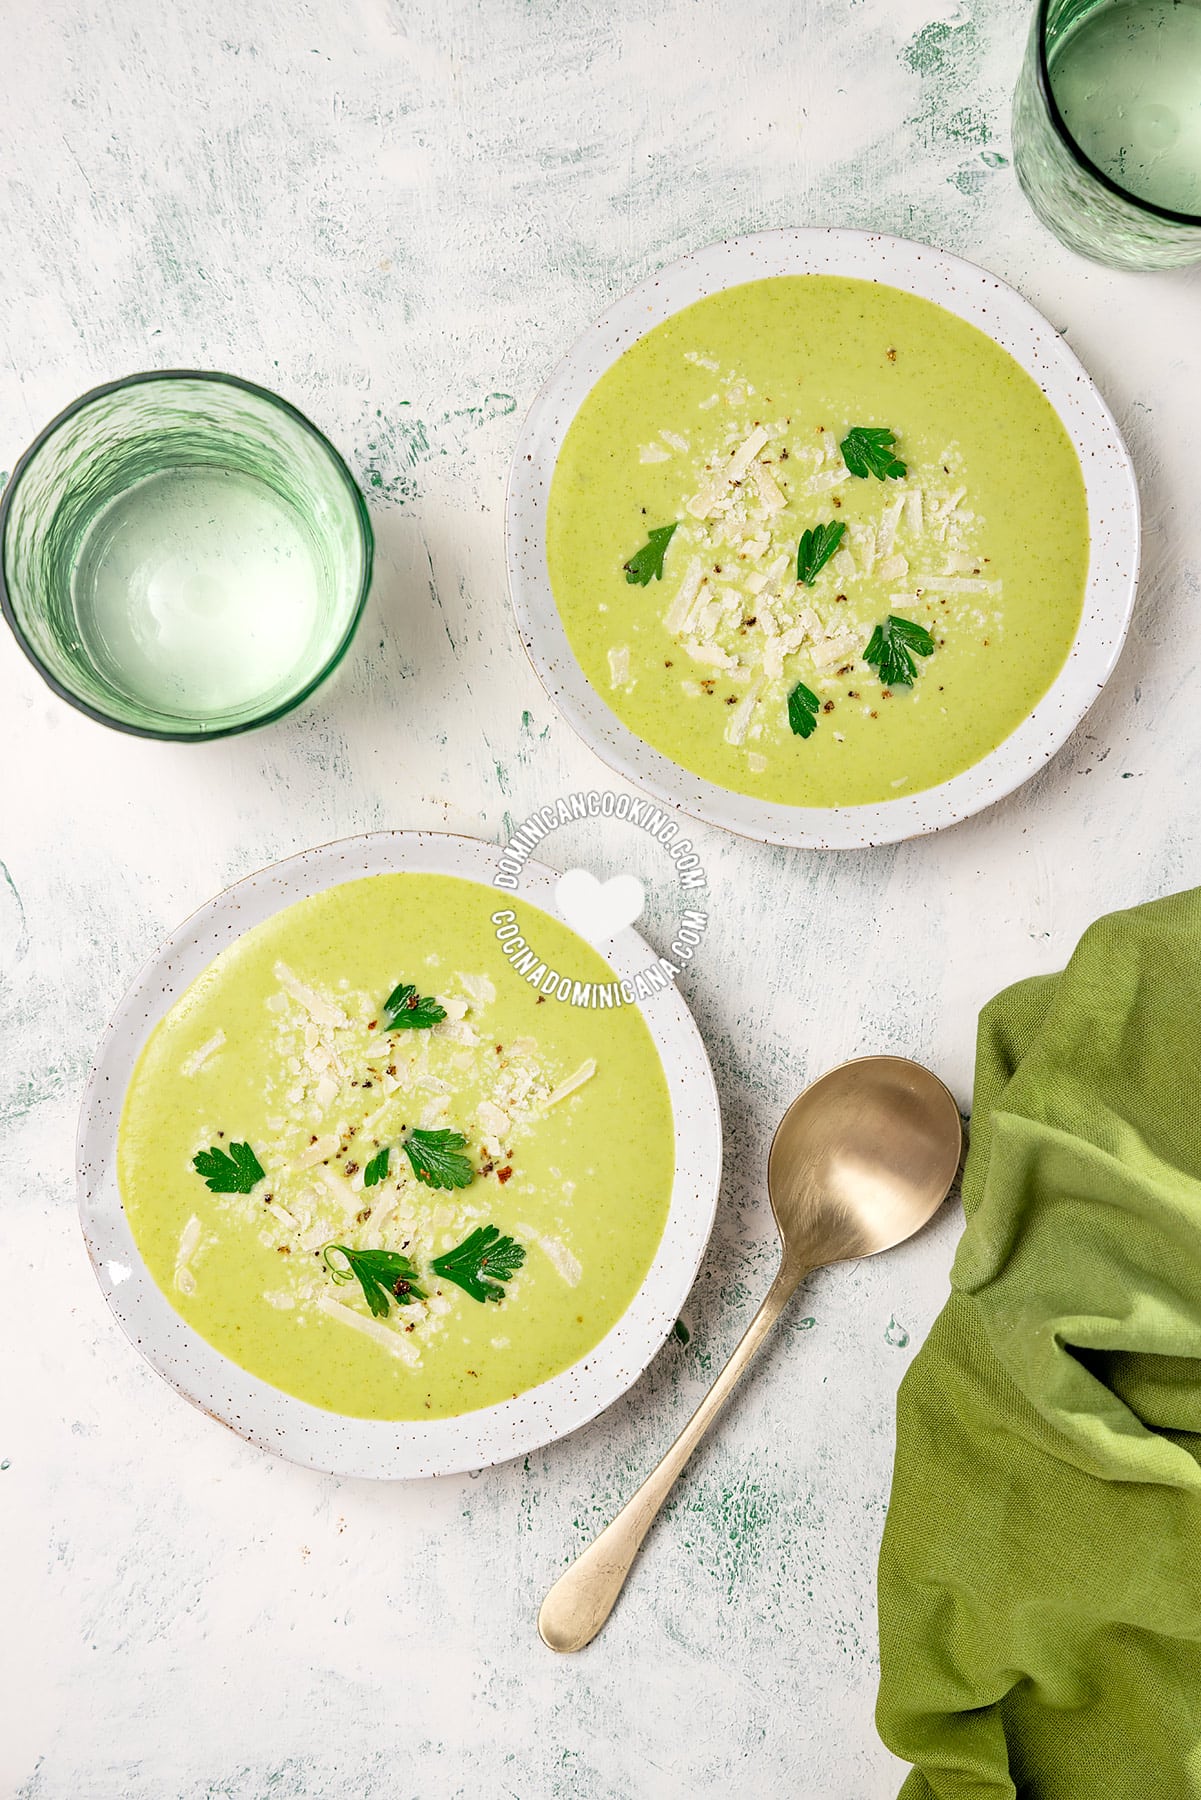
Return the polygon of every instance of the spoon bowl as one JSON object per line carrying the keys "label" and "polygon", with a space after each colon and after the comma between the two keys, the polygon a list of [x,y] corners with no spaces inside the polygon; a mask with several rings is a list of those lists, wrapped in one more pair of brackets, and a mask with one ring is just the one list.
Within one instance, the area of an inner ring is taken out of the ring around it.
{"label": "spoon bowl", "polygon": [[592,1640],[608,1618],[645,1536],[677,1477],[802,1279],[818,1267],[885,1251],[916,1233],[935,1213],[954,1181],[962,1150],[962,1129],[957,1106],[945,1086],[930,1072],[905,1058],[879,1056],[848,1062],[820,1077],[792,1103],[777,1130],[767,1159],[769,1196],[782,1246],[781,1266],[764,1302],[726,1366],[670,1450],[625,1507],[550,1589],[539,1612],[538,1628],[544,1643],[557,1652],[576,1652]]}
{"label": "spoon bowl", "polygon": [[877,1056],[844,1063],[822,1076],[793,1101],[776,1131],[767,1160],[769,1196],[783,1248],[784,1266],[798,1260],[804,1273],[827,1264],[881,1253],[910,1237],[934,1215],[954,1180],[962,1150],[962,1128],[955,1100],[938,1077],[906,1058]]}

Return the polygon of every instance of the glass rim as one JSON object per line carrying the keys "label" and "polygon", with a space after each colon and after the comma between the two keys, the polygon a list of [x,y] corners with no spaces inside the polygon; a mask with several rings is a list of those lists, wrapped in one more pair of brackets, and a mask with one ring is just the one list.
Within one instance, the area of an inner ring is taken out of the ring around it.
{"label": "glass rim", "polygon": [[1039,0],[1036,22],[1038,45],[1037,65],[1040,89],[1051,122],[1064,147],[1084,172],[1112,194],[1152,217],[1187,226],[1201,228],[1201,213],[1185,213],[1159,204],[1136,194],[1112,178],[1089,157],[1071,132],[1056,100],[1051,82],[1047,51],[1047,29],[1051,0]]}
{"label": "glass rim", "polygon": [[[0,500],[0,610],[18,646],[52,691],[74,708],[102,725],[136,737],[179,743],[215,741],[274,723],[301,705],[330,676],[346,654],[362,616],[371,584],[374,554],[374,536],[364,498],[344,458],[321,429],[296,406],[272,390],[244,378],[221,371],[171,368],[139,371],[88,389],[64,408],[41,429],[16,462]],[[209,729],[166,729],[123,721],[69,690],[45,664],[27,637],[17,617],[10,592],[6,564],[7,528],[13,497],[30,462],[65,423],[89,405],[117,391],[157,381],[172,382],[183,380],[231,386],[250,393],[289,416],[323,447],[351,497],[363,559],[357,596],[340,639],[318,671],[295,693],[266,711],[238,722]]]}

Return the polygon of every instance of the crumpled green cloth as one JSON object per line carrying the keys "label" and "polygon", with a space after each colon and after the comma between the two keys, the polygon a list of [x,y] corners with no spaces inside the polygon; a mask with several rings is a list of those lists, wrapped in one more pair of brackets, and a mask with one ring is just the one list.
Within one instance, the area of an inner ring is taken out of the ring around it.
{"label": "crumpled green cloth", "polygon": [[898,1402],[896,1466],[878,1573],[882,1674],[877,1720],[884,1742],[914,1766],[901,1800],[1197,1800],[1201,1795],[1201,890],[1102,919],[1087,932],[1063,974],[1024,981],[997,996],[980,1015],[972,1141],[963,1186],[967,1226],[952,1271],[952,1295],[902,1384]]}

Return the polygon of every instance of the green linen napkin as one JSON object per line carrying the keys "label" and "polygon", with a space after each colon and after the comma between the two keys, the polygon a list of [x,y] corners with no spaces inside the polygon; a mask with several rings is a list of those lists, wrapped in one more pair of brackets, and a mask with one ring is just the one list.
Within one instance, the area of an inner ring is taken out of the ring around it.
{"label": "green linen napkin", "polygon": [[882,1676],[877,1720],[885,1743],[914,1766],[901,1800],[1197,1800],[1201,1795],[1201,890],[1105,918],[1088,930],[1063,974],[1024,981],[995,998],[980,1017],[972,1142],[962,1188],[967,1224],[952,1272],[952,1296],[903,1382],[898,1401],[897,1458],[879,1569]]}

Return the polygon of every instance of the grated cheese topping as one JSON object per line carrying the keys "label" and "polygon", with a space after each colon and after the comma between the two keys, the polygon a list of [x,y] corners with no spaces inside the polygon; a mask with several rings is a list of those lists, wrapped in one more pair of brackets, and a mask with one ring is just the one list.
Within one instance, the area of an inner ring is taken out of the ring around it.
{"label": "grated cheese topping", "polygon": [[178,1244],[174,1267],[174,1282],[180,1292],[190,1296],[196,1292],[196,1279],[190,1265],[202,1237],[202,1225],[199,1217],[193,1214],[185,1225]]}
{"label": "grated cheese topping", "polygon": [[574,1092],[595,1075],[597,1064],[595,1058],[589,1058],[570,1075],[553,1088],[546,1097],[545,1104],[547,1108],[557,1104]]}
{"label": "grated cheese topping", "polygon": [[[681,571],[660,615],[667,648],[684,653],[677,679],[683,693],[702,704],[719,691],[731,709],[722,722],[727,743],[756,759],[766,723],[785,720],[787,695],[800,679],[823,699],[836,696],[849,678],[876,679],[862,659],[873,629],[889,611],[901,610],[943,639],[953,629],[1001,629],[1002,582],[989,574],[981,549],[983,522],[972,509],[955,443],[928,466],[909,461],[909,474],[899,482],[862,482],[843,463],[837,429],[808,429],[801,420],[746,417],[755,390],[734,372],[721,374],[727,413],[714,421],[714,438],[689,450],[697,474],[676,531],[683,557],[668,567]],[[809,587],[797,584],[795,564],[800,531],[819,520],[838,516],[845,498],[847,529],[837,552]],[[630,645],[621,643],[609,651],[612,686],[624,685],[630,676]],[[682,456],[687,438],[666,425],[658,437]],[[709,366],[698,350],[687,359]]]}
{"label": "grated cheese topping", "polygon": [[226,1043],[226,1035],[223,1029],[218,1029],[207,1041],[185,1059],[181,1067],[181,1072],[187,1077],[194,1077],[210,1059]]}
{"label": "grated cheese topping", "polygon": [[[274,966],[280,990],[265,1000],[276,1052],[264,1074],[266,1114],[273,1140],[255,1147],[267,1176],[266,1192],[212,1196],[213,1208],[252,1209],[261,1242],[277,1254],[288,1279],[263,1291],[264,1302],[295,1313],[299,1325],[312,1308],[375,1341],[410,1366],[417,1366],[428,1343],[452,1327],[458,1307],[478,1304],[450,1283],[432,1283],[427,1302],[393,1310],[386,1321],[374,1318],[357,1283],[332,1291],[321,1253],[329,1243],[402,1252],[424,1267],[495,1212],[497,1187],[520,1170],[520,1146],[555,1107],[597,1072],[594,1057],[571,1071],[550,1067],[534,1036],[502,1039],[490,1014],[498,992],[486,974],[457,973],[437,997],[447,1016],[434,1027],[378,1034],[378,999],[367,994],[319,992],[281,961]],[[405,1131],[413,1127],[461,1130],[477,1175],[465,1190],[437,1191],[419,1182],[401,1146]],[[182,1231],[173,1278],[181,1294],[197,1291],[193,1260],[201,1243],[202,1220],[193,1216]],[[366,1189],[363,1170],[385,1145],[392,1150],[383,1179]],[[579,1268],[569,1243],[561,1243],[562,1268]],[[521,1271],[509,1283],[509,1294],[518,1294]]]}
{"label": "grated cheese topping", "polygon": [[529,1226],[519,1226],[518,1229],[524,1239],[540,1248],[562,1279],[571,1287],[577,1286],[583,1275],[582,1265],[566,1245],[555,1237],[537,1233]]}

